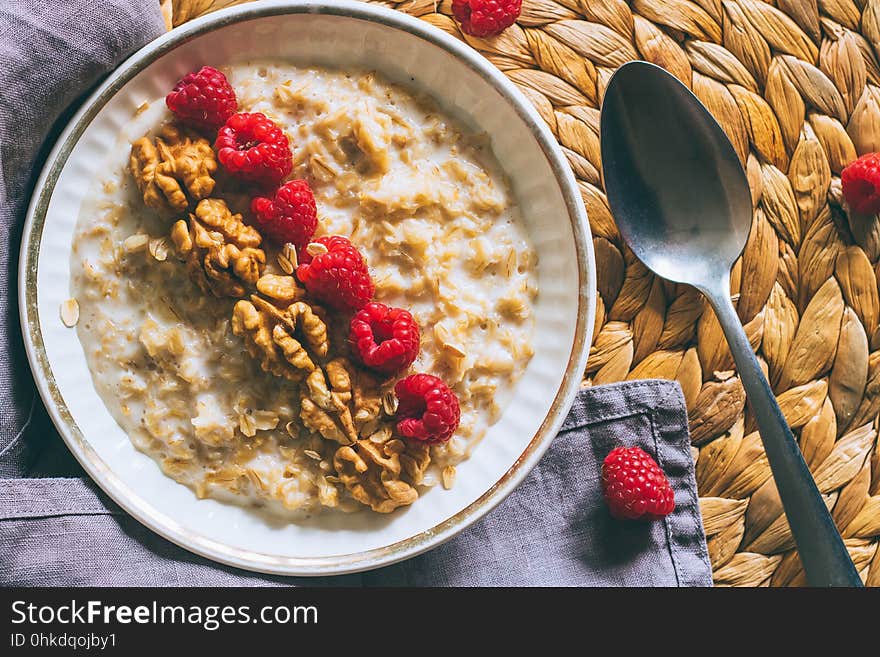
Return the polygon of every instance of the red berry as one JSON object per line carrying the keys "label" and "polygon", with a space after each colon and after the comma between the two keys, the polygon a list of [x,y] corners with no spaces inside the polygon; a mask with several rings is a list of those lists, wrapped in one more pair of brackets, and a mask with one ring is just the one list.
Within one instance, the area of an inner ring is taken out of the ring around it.
{"label": "red berry", "polygon": [[232,115],[219,130],[215,145],[218,160],[231,174],[244,180],[266,184],[276,184],[292,171],[292,156],[288,139],[282,130],[262,113],[238,113]]}
{"label": "red berry", "polygon": [[392,308],[373,301],[362,308],[351,320],[349,339],[355,353],[365,366],[385,374],[394,374],[408,368],[415,360],[418,355],[420,346],[420,336],[418,326],[410,313],[404,309]]}
{"label": "red berry", "polygon": [[205,65],[199,71],[188,74],[177,83],[174,88],[166,97],[166,104],[179,120],[198,128],[216,130],[226,122],[237,110],[237,102],[235,93],[224,74],[218,70]]}
{"label": "red berry", "polygon": [[398,408],[396,414],[398,432],[404,437],[433,444],[447,442],[452,436],[460,423],[460,406],[457,396],[440,378],[427,374],[415,374],[400,380],[395,387],[395,393],[398,399]]}
{"label": "red berry", "polygon": [[480,38],[494,36],[499,34],[514,23],[520,14],[523,0],[453,0],[452,11],[462,30],[466,34]]}
{"label": "red berry", "polygon": [[841,178],[843,195],[850,209],[856,213],[870,215],[880,213],[880,153],[869,153],[857,159],[844,168],[841,174]]}
{"label": "red berry", "polygon": [[257,197],[252,200],[251,207],[257,228],[270,239],[279,244],[292,243],[300,250],[309,243],[317,227],[317,210],[314,195],[308,183],[304,180],[293,180],[285,183],[275,193],[274,198]]}
{"label": "red berry", "polygon": [[327,253],[310,254],[308,248],[304,249],[301,256],[301,263],[297,269],[297,276],[310,294],[320,301],[342,311],[358,310],[364,306],[372,299],[374,288],[367,265],[362,255],[347,238],[339,236],[319,237],[312,242],[327,248]]}
{"label": "red berry", "polygon": [[665,475],[653,458],[639,447],[617,447],[608,454],[603,463],[602,470],[602,490],[612,516],[621,519],[643,519],[654,520],[662,518],[672,512],[675,506],[674,493]]}

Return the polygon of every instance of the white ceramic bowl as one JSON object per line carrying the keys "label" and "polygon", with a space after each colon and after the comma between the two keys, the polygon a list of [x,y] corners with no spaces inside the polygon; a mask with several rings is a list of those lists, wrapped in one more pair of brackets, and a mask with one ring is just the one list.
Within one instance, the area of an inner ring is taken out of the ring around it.
{"label": "white ceramic bowl", "polygon": [[[442,543],[493,508],[527,475],[553,439],[578,389],[591,338],[596,290],[592,242],[577,184],[551,133],[531,105],[502,74],[472,49],[432,26],[397,12],[357,2],[258,2],[218,12],[186,24],[143,48],[112,73],[75,116],[50,155],[29,210],[19,264],[22,323],[31,365],[41,394],[62,437],[93,479],[120,505],[148,527],[181,546],[215,560],[247,569],[283,574],[314,575],[359,571],[398,561]],[[539,257],[539,291],[534,356],[501,420],[491,428],[470,459],[459,467],[453,490],[432,489],[412,506],[385,517],[367,512],[350,515],[328,513],[304,523],[271,524],[244,508],[211,500],[197,500],[191,490],[164,476],[152,459],[137,451],[96,394],[76,331],[62,326],[58,309],[70,293],[70,249],[75,222],[89,189],[109,159],[122,162],[128,153],[114,146],[143,100],[160,107],[164,95],[183,74],[204,64],[219,66],[254,58],[280,58],[309,65],[376,70],[387,78],[428,92],[448,112],[473,129],[486,132],[521,207],[526,226]]]}

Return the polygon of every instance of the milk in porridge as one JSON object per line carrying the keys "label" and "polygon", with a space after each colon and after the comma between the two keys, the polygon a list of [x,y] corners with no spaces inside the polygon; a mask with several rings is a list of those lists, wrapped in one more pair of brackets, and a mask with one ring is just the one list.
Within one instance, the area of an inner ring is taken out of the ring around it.
{"label": "milk in porridge", "polygon": [[[437,484],[452,486],[455,465],[465,459],[496,420],[532,356],[533,319],[530,312],[537,294],[537,262],[513,197],[484,138],[469,133],[430,102],[369,72],[342,72],[258,61],[225,71],[237,95],[240,111],[265,113],[289,134],[294,160],[293,177],[309,180],[316,199],[319,219],[318,235],[345,235],[361,250],[370,268],[378,302],[409,309],[422,329],[421,353],[409,372],[429,372],[443,379],[460,398],[462,421],[452,440],[417,455],[401,454],[401,479],[420,493]],[[193,488],[196,494],[254,504],[290,517],[332,508],[347,511],[369,508],[355,498],[333,463],[338,444],[304,428],[300,419],[299,385],[264,371],[229,327],[235,299],[208,295],[190,280],[168,237],[176,218],[146,208],[128,171],[119,168],[96,185],[95,199],[78,219],[72,259],[72,294],[81,307],[77,329],[97,388],[110,411],[138,449],[151,456],[168,476]],[[281,276],[278,247],[264,242],[267,273]],[[232,210],[248,215],[239,189],[224,196]],[[392,430],[376,421],[377,443],[389,439]],[[340,344],[342,329],[329,325],[330,344]],[[213,195],[224,197],[222,180]]]}

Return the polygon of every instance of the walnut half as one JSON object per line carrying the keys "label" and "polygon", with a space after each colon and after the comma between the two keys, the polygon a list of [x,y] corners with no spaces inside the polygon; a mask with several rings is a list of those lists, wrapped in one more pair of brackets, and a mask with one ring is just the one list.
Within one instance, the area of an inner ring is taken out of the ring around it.
{"label": "walnut half", "polygon": [[219,297],[240,297],[246,295],[246,286],[255,285],[265,267],[266,259],[264,251],[258,248],[262,240],[259,232],[244,223],[240,214],[232,214],[225,202],[218,199],[203,199],[196,207],[194,213],[189,214],[189,221],[180,220],[175,223],[171,232],[171,238],[180,257],[185,260],[191,277],[205,293],[211,293]]}
{"label": "walnut half", "polygon": [[399,507],[411,504],[419,497],[415,487],[421,480],[430,461],[428,444],[392,439],[382,443],[376,443],[369,439],[361,439],[355,445],[339,447],[334,456],[334,465],[339,479],[355,499],[379,513],[389,513]]}
{"label": "walnut half", "polygon": [[329,346],[326,324],[322,316],[323,311],[302,301],[296,301],[284,307],[255,294],[248,299],[239,300],[234,306],[231,325],[234,334],[243,337],[249,353],[259,361],[263,370],[274,375],[293,381],[301,381],[318,368],[320,363],[327,357]]}
{"label": "walnut half", "polygon": [[169,209],[179,212],[185,211],[189,206],[190,200],[197,201],[208,197],[213,191],[215,182],[212,176],[217,170],[217,163],[210,142],[172,123],[164,125],[155,141],[145,136],[132,144],[130,159],[130,170],[147,206],[156,209]]}
{"label": "walnut half", "polygon": [[310,373],[301,394],[301,407],[300,418],[308,429],[320,433],[323,438],[347,445],[356,442],[362,429],[379,417],[382,407],[382,396],[378,382],[369,374],[356,368],[345,358],[337,358]]}

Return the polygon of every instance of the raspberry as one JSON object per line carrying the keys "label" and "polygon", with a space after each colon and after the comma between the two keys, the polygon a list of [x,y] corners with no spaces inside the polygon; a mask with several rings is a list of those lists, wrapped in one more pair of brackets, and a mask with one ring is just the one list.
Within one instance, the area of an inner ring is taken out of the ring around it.
{"label": "raspberry", "polygon": [[215,145],[218,160],[231,174],[248,181],[266,184],[276,184],[292,171],[292,156],[288,139],[281,129],[273,122],[261,113],[238,113],[232,115],[219,130]]}
{"label": "raspberry", "polygon": [[257,197],[252,200],[251,207],[257,228],[272,240],[280,244],[293,243],[300,251],[309,243],[317,227],[317,211],[314,195],[308,183],[304,180],[293,180],[285,183],[275,193],[274,198]]}
{"label": "raspberry", "polygon": [[368,304],[351,319],[349,340],[356,354],[365,366],[385,374],[394,374],[408,368],[418,356],[420,344],[420,336],[418,326],[410,313],[403,309],[391,308],[380,303],[373,302]]}
{"label": "raspberry", "polygon": [[360,253],[347,238],[339,236],[319,237],[313,243],[326,247],[327,253],[321,253],[308,247],[302,252],[301,263],[297,269],[297,275],[309,293],[319,300],[339,310],[359,310],[372,299],[374,288],[365,260]]}
{"label": "raspberry", "polygon": [[523,0],[453,0],[452,11],[462,30],[466,34],[480,38],[498,35],[513,24],[520,15]]}
{"label": "raspberry", "polygon": [[178,119],[195,127],[211,130],[216,130],[221,126],[236,112],[237,104],[235,93],[224,74],[218,70],[205,65],[199,71],[188,74],[177,83],[174,88],[166,97],[166,105]]}
{"label": "raspberry", "polygon": [[457,396],[440,378],[427,374],[415,374],[400,380],[395,387],[395,393],[399,401],[396,415],[398,432],[405,437],[433,444],[446,442],[450,439],[459,425],[460,417],[460,406]]}
{"label": "raspberry", "polygon": [[602,490],[612,516],[621,519],[643,519],[654,520],[662,518],[672,512],[675,506],[674,493],[664,473],[650,455],[638,447],[617,447],[608,454],[603,463],[602,470]]}
{"label": "raspberry", "polygon": [[861,214],[872,215],[880,212],[880,153],[869,153],[859,158],[844,168],[841,174],[842,189],[844,198],[852,211]]}

